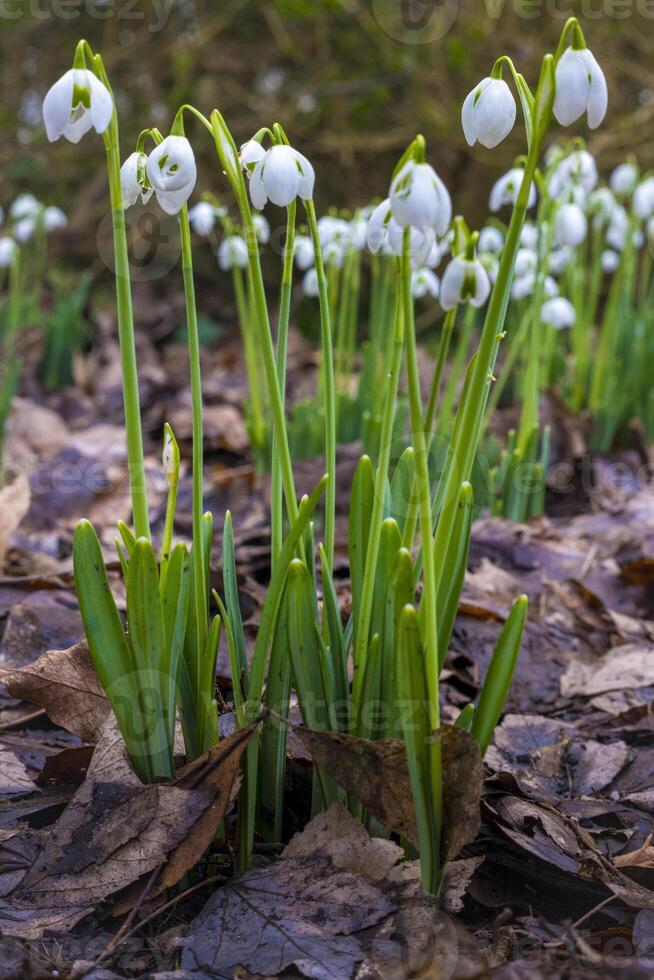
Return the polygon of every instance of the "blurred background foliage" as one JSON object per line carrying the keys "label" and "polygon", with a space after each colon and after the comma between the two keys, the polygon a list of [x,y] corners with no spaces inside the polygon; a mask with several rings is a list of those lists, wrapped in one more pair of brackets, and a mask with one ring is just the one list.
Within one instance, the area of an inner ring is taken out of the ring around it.
{"label": "blurred background foliage", "polygon": [[[474,83],[489,72],[495,57],[508,52],[529,80],[535,81],[542,52],[553,49],[567,14],[581,16],[589,44],[608,76],[611,108],[603,127],[588,139],[605,173],[632,151],[646,170],[654,165],[653,123],[654,119],[654,3],[641,0],[299,0],[0,0],[0,73],[2,84],[0,162],[3,178],[0,202],[5,208],[18,192],[28,190],[68,211],[71,223],[58,245],[75,265],[103,260],[96,234],[108,209],[102,143],[91,135],[78,145],[48,145],[40,121],[40,103],[47,88],[71,63],[75,40],[84,35],[103,55],[118,100],[123,156],[127,156],[140,129],[154,124],[165,132],[179,103],[190,101],[206,112],[218,105],[240,143],[262,125],[282,121],[292,142],[313,160],[318,176],[316,195],[320,212],[331,206],[354,208],[386,193],[393,164],[417,130],[426,134],[430,159],[450,188],[456,209],[476,225],[485,219],[490,184],[524,147],[521,125],[495,152],[467,148],[460,126],[460,103]],[[194,200],[206,189],[221,195],[226,190],[206,133],[189,121],[188,131],[198,155],[200,177]],[[199,257],[201,279],[213,272],[212,255]]]}

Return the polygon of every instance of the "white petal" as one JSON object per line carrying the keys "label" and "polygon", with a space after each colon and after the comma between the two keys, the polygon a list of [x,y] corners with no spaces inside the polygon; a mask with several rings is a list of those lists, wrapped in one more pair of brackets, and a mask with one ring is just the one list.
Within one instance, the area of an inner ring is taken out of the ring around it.
{"label": "white petal", "polygon": [[108,88],[90,71],[86,71],[86,84],[90,93],[90,113],[94,129],[99,135],[107,129],[111,122],[114,110],[114,103]]}
{"label": "white petal", "polygon": [[376,207],[371,215],[367,226],[366,237],[368,248],[375,255],[382,247],[387,239],[388,226],[391,216],[390,199],[385,199]]}
{"label": "white petal", "polygon": [[468,95],[463,103],[461,116],[463,129],[466,140],[470,146],[474,145],[477,139],[477,131],[475,121],[475,115],[474,111],[476,102],[491,80],[488,76],[482,80]]}
{"label": "white petal", "polygon": [[72,107],[72,100],[75,81],[75,71],[71,68],[48,90],[43,102],[42,111],[47,137],[50,142],[56,141],[63,135],[70,118]]}
{"label": "white petal", "polygon": [[450,310],[459,303],[461,299],[463,286],[467,270],[465,261],[460,257],[454,257],[446,267],[441,283],[440,296],[440,304],[445,311]]}
{"label": "white petal", "polygon": [[474,265],[475,287],[475,292],[473,297],[469,300],[473,306],[478,308],[484,305],[490,293],[491,286],[489,278],[487,273],[480,261],[476,260],[468,265]]}
{"label": "white petal", "polygon": [[142,154],[134,151],[125,161],[121,167],[120,174],[121,192],[123,207],[126,208],[134,205],[141,196],[141,188],[138,183],[137,176],[138,172],[139,160]]}
{"label": "white petal", "polygon": [[89,110],[85,108],[77,108],[74,112],[74,118],[71,118],[65,127],[63,133],[64,137],[70,142],[75,144],[79,143],[83,136],[92,129],[93,125],[92,118]]}
{"label": "white petal", "polygon": [[300,185],[301,177],[297,164],[295,151],[289,146],[273,146],[267,153],[265,159],[259,164],[262,168],[261,175],[269,201],[281,207],[286,207],[297,197]]}
{"label": "white petal", "polygon": [[590,92],[588,102],[588,124],[591,129],[597,128],[603,120],[606,114],[608,106],[608,90],[606,80],[603,72],[597,61],[587,48],[584,53],[587,66],[590,77]]}
{"label": "white petal", "polygon": [[310,200],[313,196],[315,180],[315,172],[313,167],[309,160],[299,152],[295,151],[296,158],[301,170],[301,175],[298,193],[302,200]]}
{"label": "white petal", "polygon": [[249,188],[252,203],[255,209],[262,210],[267,202],[268,198],[262,178],[262,174],[264,159],[257,163],[251,176]]}
{"label": "white petal", "polygon": [[451,222],[452,216],[452,204],[450,196],[445,185],[438,175],[434,174],[437,195],[439,208],[438,215],[434,228],[436,234],[440,237],[444,236]]}
{"label": "white petal", "polygon": [[579,119],[587,109],[590,95],[590,82],[586,60],[583,51],[568,47],[561,57],[556,68],[556,93],[553,110],[556,118],[561,125],[567,126]]}
{"label": "white petal", "polygon": [[163,191],[155,188],[157,201],[163,210],[170,215],[176,215],[187,201],[193,191],[195,184],[195,177],[186,187],[170,191]]}
{"label": "white petal", "polygon": [[506,82],[500,79],[493,79],[478,99],[474,109],[474,124],[477,137],[486,148],[491,149],[498,145],[510,132],[515,124],[516,114],[516,103]]}
{"label": "white petal", "polygon": [[240,161],[243,166],[257,163],[265,157],[266,151],[261,144],[256,140],[250,140],[240,146],[239,157]]}
{"label": "white petal", "polygon": [[194,155],[190,142],[184,136],[170,135],[163,140],[161,144],[155,147],[148,157],[146,168],[148,178],[155,190],[168,193],[187,188],[190,183],[193,187],[197,177],[197,170]]}

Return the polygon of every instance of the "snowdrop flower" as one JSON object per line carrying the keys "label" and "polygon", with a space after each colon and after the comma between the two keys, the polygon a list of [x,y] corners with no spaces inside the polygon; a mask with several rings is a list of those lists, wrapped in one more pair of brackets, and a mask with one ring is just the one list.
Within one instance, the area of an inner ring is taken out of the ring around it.
{"label": "snowdrop flower", "polygon": [[194,232],[199,235],[206,237],[210,235],[214,227],[218,215],[215,206],[206,201],[200,201],[191,208],[188,213],[189,222]]}
{"label": "snowdrop flower", "polygon": [[315,268],[310,268],[305,274],[302,281],[302,288],[303,294],[307,297],[317,297],[319,294],[318,276]]}
{"label": "snowdrop flower", "polygon": [[620,257],[619,253],[611,249],[607,249],[602,253],[601,260],[601,267],[604,272],[609,274],[615,272],[620,264]]}
{"label": "snowdrop flower", "polygon": [[25,217],[16,222],[13,227],[13,234],[16,240],[20,244],[24,244],[28,242],[33,235],[36,228],[36,220],[31,217]]}
{"label": "snowdrop flower", "polygon": [[537,254],[534,250],[526,248],[520,248],[516,256],[514,271],[514,275],[519,278],[536,271],[538,264],[538,258]]}
{"label": "snowdrop flower", "polygon": [[14,254],[17,248],[16,242],[11,238],[7,236],[0,237],[0,268],[7,268],[11,266]]}
{"label": "snowdrop flower", "polygon": [[121,189],[121,194],[124,208],[130,207],[140,200],[142,204],[146,204],[154,192],[147,180],[146,173],[147,157],[145,153],[134,151],[125,161],[121,167],[120,175]]}
{"label": "snowdrop flower", "polygon": [[606,239],[609,246],[618,251],[622,251],[626,243],[629,221],[626,210],[621,205],[616,205],[613,210],[606,235]]}
{"label": "snowdrop flower", "polygon": [[55,206],[49,206],[44,209],[42,218],[43,222],[43,226],[46,231],[50,232],[58,230],[67,226],[68,222],[66,214],[59,208]]}
{"label": "snowdrop flower", "polygon": [[270,239],[270,226],[267,220],[263,214],[255,213],[252,217],[253,225],[257,241],[261,244],[267,244]]}
{"label": "snowdrop flower", "polygon": [[257,163],[264,159],[266,155],[266,151],[261,144],[256,140],[250,140],[241,145],[239,152],[239,158],[241,165],[248,175]]}
{"label": "snowdrop flower", "polygon": [[300,270],[308,270],[314,264],[315,256],[312,239],[308,236],[304,235],[297,235],[294,242],[294,256],[295,262]]}
{"label": "snowdrop flower", "polygon": [[494,253],[486,252],[479,252],[478,257],[488,275],[491,284],[494,284],[497,278],[499,267],[499,261]]}
{"label": "snowdrop flower", "polygon": [[465,137],[469,145],[473,146],[477,140],[488,149],[494,148],[510,133],[515,123],[516,115],[516,104],[510,89],[504,79],[486,77],[467,95],[462,108],[462,123]]}
{"label": "snowdrop flower", "polygon": [[504,236],[500,229],[489,224],[480,231],[477,246],[479,252],[497,253],[502,250],[504,243]]}
{"label": "snowdrop flower", "polygon": [[224,271],[236,268],[246,268],[248,264],[248,249],[245,241],[241,236],[235,235],[224,238],[219,247],[217,254],[219,267]]}
{"label": "snowdrop flower", "polygon": [[351,233],[350,224],[344,219],[329,215],[322,215],[317,222],[318,232],[321,245],[324,249],[335,240],[344,241],[349,240]]}
{"label": "snowdrop flower", "polygon": [[636,215],[643,219],[647,219],[654,214],[654,177],[649,177],[639,184],[635,189],[633,201],[633,208]]}
{"label": "snowdrop flower", "polygon": [[608,94],[605,77],[596,59],[587,48],[577,49],[570,46],[564,52],[557,63],[555,75],[556,85],[556,92],[553,110],[557,121],[564,126],[569,126],[587,112],[588,125],[592,129],[597,128],[603,120],[607,110]]}
{"label": "snowdrop flower", "polygon": [[550,195],[555,198],[559,198],[568,193],[572,193],[576,199],[584,197],[596,187],[598,180],[597,164],[592,154],[585,150],[578,150],[566,157],[556,166],[549,179],[548,188]]}
{"label": "snowdrop flower", "polygon": [[548,269],[554,275],[560,275],[573,259],[574,255],[574,249],[567,245],[553,249],[548,256]]}
{"label": "snowdrop flower", "polygon": [[[410,227],[410,255],[412,264],[416,267],[425,266],[435,244],[435,233],[433,229],[428,227]],[[388,223],[387,236],[387,243],[391,253],[396,256],[401,257],[403,250],[404,228],[398,225],[392,217]]]}
{"label": "snowdrop flower", "polygon": [[575,308],[570,301],[562,297],[555,297],[546,301],[541,308],[541,318],[542,322],[557,329],[561,329],[570,327],[574,325],[576,318]]}
{"label": "snowdrop flower", "polygon": [[[304,201],[312,199],[316,173],[307,158],[288,145],[273,145],[260,156],[252,171],[250,179],[250,196],[254,207],[259,211],[263,209],[268,201],[281,207],[286,207],[299,196]],[[241,149],[241,161],[258,154],[251,146],[252,142]]]}
{"label": "snowdrop flower", "polygon": [[42,206],[35,196],[30,193],[21,194],[14,200],[9,209],[9,214],[12,219],[17,220],[26,217],[36,217],[42,211]]}
{"label": "snowdrop flower", "polygon": [[587,220],[581,208],[576,204],[562,204],[557,212],[554,223],[554,243],[559,246],[566,245],[575,248],[583,242],[587,233]]}
{"label": "snowdrop flower", "polygon": [[514,279],[511,291],[512,298],[516,300],[521,300],[526,298],[534,292],[536,281],[536,277],[534,272],[529,272],[524,275]]}
{"label": "snowdrop flower", "polygon": [[[497,181],[492,188],[489,202],[491,211],[496,212],[504,205],[511,205],[515,204],[523,179],[524,170],[518,167],[512,169]],[[528,204],[528,208],[534,207],[536,201],[536,189],[533,181],[529,191]]]}
{"label": "snowdrop flower", "polygon": [[158,203],[167,214],[177,214],[189,198],[194,188],[197,176],[196,162],[191,145],[186,137],[177,135],[168,135],[150,154],[147,159],[146,170],[147,176],[155,192]]}
{"label": "snowdrop flower", "polygon": [[323,250],[323,254],[325,263],[339,269],[343,267],[345,255],[345,249],[342,242],[338,240],[332,240]]}
{"label": "snowdrop flower", "polygon": [[525,222],[521,234],[520,241],[522,246],[528,249],[535,250],[537,246],[539,237],[539,230],[537,225],[532,222]]}
{"label": "snowdrop flower", "polygon": [[446,240],[439,241],[434,241],[434,242],[425,262],[425,266],[431,269],[435,269],[440,265],[443,258],[449,251],[449,246]]}
{"label": "snowdrop flower", "polygon": [[610,189],[603,187],[596,190],[591,193],[587,201],[587,208],[589,212],[593,217],[595,224],[599,226],[609,222],[616,207],[616,201]]}
{"label": "snowdrop flower", "polygon": [[388,226],[391,219],[390,199],[386,199],[375,207],[368,221],[366,233],[366,239],[368,248],[373,255],[379,252],[387,241],[388,231]]}
{"label": "snowdrop flower", "polygon": [[555,279],[551,275],[547,275],[543,282],[543,293],[546,298],[555,297],[559,295],[559,286]]}
{"label": "snowdrop flower", "polygon": [[432,167],[426,163],[418,163],[414,160],[408,160],[393,179],[391,184],[389,198],[393,218],[400,227],[426,228],[433,229],[437,235],[443,236],[450,225],[452,214],[452,208],[450,196],[445,186]]}
{"label": "snowdrop flower", "polygon": [[612,173],[609,180],[610,186],[615,194],[623,196],[630,196],[633,192],[638,181],[638,168],[632,163],[626,162],[619,165]]}
{"label": "snowdrop flower", "polygon": [[350,227],[349,241],[350,247],[358,251],[362,251],[366,244],[367,224],[367,218],[360,216],[352,221]]}
{"label": "snowdrop flower", "polygon": [[114,110],[113,98],[104,84],[88,69],[73,68],[68,71],[50,88],[43,101],[42,112],[47,135],[51,143],[63,136],[75,145],[92,127],[99,134],[104,132],[110,124]]}
{"label": "snowdrop flower", "polygon": [[431,269],[423,267],[415,270],[412,274],[411,284],[413,297],[416,299],[421,299],[428,296],[434,299],[438,299],[440,284],[439,278]]}
{"label": "snowdrop flower", "polygon": [[458,303],[468,301],[475,307],[481,307],[486,301],[490,293],[490,283],[488,275],[481,262],[477,259],[467,259],[462,256],[455,256],[449,263],[445,270],[441,284],[440,297],[440,304],[445,311],[451,309]]}

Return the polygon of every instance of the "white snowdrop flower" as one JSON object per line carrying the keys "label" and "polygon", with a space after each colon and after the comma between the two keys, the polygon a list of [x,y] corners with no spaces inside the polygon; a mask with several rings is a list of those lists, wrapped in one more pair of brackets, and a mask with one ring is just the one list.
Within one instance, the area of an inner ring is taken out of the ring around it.
{"label": "white snowdrop flower", "polygon": [[367,245],[370,252],[374,254],[380,251],[387,242],[388,232],[388,227],[391,217],[390,199],[386,199],[374,208],[374,209],[368,220],[366,234]]}
{"label": "white snowdrop flower", "polygon": [[543,281],[543,293],[546,298],[550,298],[558,296],[559,292],[559,286],[555,279],[551,275],[547,275]]}
{"label": "white snowdrop flower", "polygon": [[425,266],[431,269],[435,269],[441,264],[442,260],[449,250],[447,242],[444,240],[440,241],[435,241],[425,262]]}
{"label": "white snowdrop flower", "polygon": [[554,297],[546,301],[541,308],[541,318],[542,322],[557,329],[572,327],[576,319],[576,312],[572,303],[568,300],[562,297]]}
{"label": "white snowdrop flower", "polygon": [[437,235],[443,236],[450,225],[452,214],[452,208],[450,196],[444,184],[430,164],[408,160],[392,180],[389,196],[393,218],[400,227],[429,228],[434,230]]}
{"label": "white snowdrop flower", "polygon": [[625,162],[616,167],[612,173],[609,180],[611,189],[615,194],[623,196],[630,196],[633,192],[638,181],[639,174],[638,169],[633,163]]}
{"label": "white snowdrop flower", "polygon": [[358,251],[362,251],[366,244],[367,226],[367,219],[361,216],[359,216],[352,221],[350,225],[349,242],[351,247]]}
{"label": "white snowdrop flower", "polygon": [[511,295],[513,299],[518,300],[524,299],[531,295],[534,291],[536,283],[536,274],[532,271],[514,279],[511,290]]}
{"label": "white snowdrop flower", "polygon": [[332,240],[323,250],[323,255],[325,263],[339,269],[343,267],[345,255],[345,249],[343,243],[338,240]]}
{"label": "white snowdrop flower", "polygon": [[520,238],[520,242],[522,246],[528,249],[535,250],[538,244],[539,234],[538,226],[534,222],[527,221],[523,226]]}
{"label": "white snowdrop flower", "polygon": [[8,236],[2,236],[0,239],[0,268],[7,268],[11,266],[14,254],[17,248],[15,240]]}
{"label": "white snowdrop flower", "polygon": [[78,143],[85,134],[92,128],[99,134],[104,132],[110,124],[114,110],[113,99],[108,89],[90,70],[73,68],[66,72],[48,91],[43,102],[42,113],[48,139],[51,143],[63,136],[72,143]]}
{"label": "white snowdrop flower", "polygon": [[520,278],[530,273],[534,273],[538,266],[538,255],[533,249],[525,248],[520,248],[517,253],[514,268],[514,274],[516,278]]}
{"label": "white snowdrop flower", "polygon": [[[513,168],[496,182],[491,190],[489,203],[491,211],[496,212],[503,206],[515,204],[524,177],[524,169],[519,168]],[[533,181],[529,190],[528,203],[527,207],[532,208],[536,202],[536,188]]]}
{"label": "white snowdrop flower", "polygon": [[643,219],[647,219],[654,214],[654,177],[649,177],[640,183],[635,190],[633,200],[633,209],[636,215]]}
{"label": "white snowdrop flower", "polygon": [[440,286],[440,281],[437,275],[431,269],[423,267],[413,271],[411,281],[412,294],[415,299],[421,299],[427,297],[438,299]]}
{"label": "white snowdrop flower", "polygon": [[148,181],[146,174],[147,157],[145,153],[134,151],[125,161],[121,167],[120,175],[122,200],[124,208],[132,206],[139,200],[145,205],[154,192]]}
{"label": "white snowdrop flower", "polygon": [[549,255],[547,264],[550,272],[556,276],[561,274],[570,263],[574,257],[574,249],[567,245],[564,245],[552,250]]}
{"label": "white snowdrop flower", "polygon": [[252,215],[253,226],[257,240],[260,244],[266,244],[269,242],[271,233],[269,223],[263,214],[256,213]]}
{"label": "white snowdrop flower", "polygon": [[351,232],[350,223],[344,219],[329,215],[323,215],[318,220],[317,225],[320,242],[322,247],[325,248],[334,241],[346,242],[350,240]]}
{"label": "white snowdrop flower", "polygon": [[29,217],[24,217],[17,221],[13,227],[13,234],[16,240],[20,244],[25,244],[31,239],[36,229],[37,222],[35,218]]}
{"label": "white snowdrop flower", "polygon": [[26,217],[35,217],[39,215],[43,207],[36,197],[30,193],[19,194],[9,208],[9,216],[15,220]]}
{"label": "white snowdrop flower", "polygon": [[487,252],[479,252],[478,257],[487,273],[491,284],[494,284],[497,278],[499,267],[499,261],[495,253]]}
{"label": "white snowdrop flower", "polygon": [[250,140],[241,145],[239,152],[239,160],[244,170],[249,173],[254,166],[266,156],[266,151],[262,145],[256,140]]}
{"label": "white snowdrop flower", "polygon": [[492,225],[488,225],[480,230],[477,246],[479,252],[483,252],[496,253],[501,251],[504,245],[504,236],[500,229]]}
{"label": "white snowdrop flower", "polygon": [[553,110],[557,121],[564,126],[570,125],[586,113],[589,127],[593,130],[600,125],[606,114],[608,103],[608,91],[605,77],[596,59],[587,48],[575,49],[570,46],[564,51],[557,64],[555,74],[556,92]]}
{"label": "white snowdrop flower", "polygon": [[[410,253],[411,261],[414,267],[420,267],[425,265],[430,255],[435,242],[435,233],[432,227],[410,227]],[[392,217],[388,223],[387,240],[391,253],[399,257],[403,251],[404,228],[398,225]]]}
{"label": "white snowdrop flower", "polygon": [[488,149],[494,148],[510,133],[515,123],[516,115],[516,104],[510,89],[505,80],[486,77],[467,95],[462,108],[462,123],[465,137],[469,145],[473,146],[477,140]]}
{"label": "white snowdrop flower", "polygon": [[574,248],[583,242],[587,233],[587,220],[581,208],[576,204],[571,203],[561,205],[556,214],[554,224],[554,243],[558,246],[567,245]]}
{"label": "white snowdrop flower", "polygon": [[44,229],[49,232],[59,230],[67,226],[68,220],[66,215],[63,210],[55,206],[49,206],[44,209],[42,218]]}
{"label": "white snowdrop flower", "polygon": [[312,239],[308,236],[304,235],[297,235],[294,241],[294,259],[296,264],[300,270],[308,270],[314,264],[315,256]]}
{"label": "white snowdrop flower", "polygon": [[467,259],[462,256],[455,256],[446,267],[441,283],[440,298],[440,304],[444,310],[449,310],[459,303],[464,302],[469,302],[475,307],[481,307],[486,301],[490,293],[491,284],[488,275],[481,262],[477,259]]}
{"label": "white snowdrop flower", "polygon": [[217,219],[217,212],[215,206],[207,201],[200,201],[189,209],[188,216],[190,224],[194,232],[200,236],[207,237],[211,234]]}
{"label": "white snowdrop flower", "polygon": [[594,189],[597,184],[598,178],[597,164],[592,154],[584,150],[579,150],[572,153],[560,161],[551,174],[548,183],[548,190],[553,199],[573,195],[576,200],[582,199]]}
{"label": "white snowdrop flower", "polygon": [[166,213],[174,215],[178,213],[191,195],[197,178],[197,170],[194,154],[190,143],[186,137],[177,135],[168,135],[150,154],[147,159],[146,170],[147,176],[155,192],[158,203]]}
{"label": "white snowdrop flower", "polygon": [[262,211],[268,201],[280,207],[286,207],[299,196],[304,201],[312,199],[315,180],[314,170],[307,158],[290,146],[286,145],[276,145],[269,148],[255,165],[250,178],[250,195],[254,208]]}
{"label": "white snowdrop flower", "polygon": [[621,205],[616,205],[612,213],[609,226],[606,233],[607,244],[612,248],[618,251],[622,251],[625,247],[629,225],[629,219],[626,211]]}
{"label": "white snowdrop flower", "polygon": [[248,264],[248,251],[246,242],[241,236],[235,235],[227,237],[221,242],[217,253],[218,263],[220,268],[225,271],[235,268],[246,268]]}
{"label": "white snowdrop flower", "polygon": [[307,297],[317,297],[319,294],[319,287],[317,271],[314,266],[306,271],[302,281],[302,288],[303,294]]}
{"label": "white snowdrop flower", "polygon": [[609,274],[615,272],[619,266],[621,261],[619,253],[611,249],[606,249],[601,256],[601,267],[604,272]]}

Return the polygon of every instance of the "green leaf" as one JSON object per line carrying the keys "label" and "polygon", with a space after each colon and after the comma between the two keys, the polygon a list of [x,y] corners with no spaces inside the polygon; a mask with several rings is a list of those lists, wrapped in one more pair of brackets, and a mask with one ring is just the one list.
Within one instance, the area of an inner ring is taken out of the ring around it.
{"label": "green leaf", "polygon": [[323,614],[326,620],[329,646],[333,660],[336,696],[343,704],[347,703],[349,696],[349,688],[347,672],[347,651],[340,609],[331,571],[322,544],[320,544],[319,549],[321,565],[323,600]]}
{"label": "green leaf", "polygon": [[471,485],[466,482],[462,484],[451,539],[445,556],[435,555],[438,579],[437,610],[439,662],[441,669],[446,657],[458,608],[459,599],[467,565],[473,514],[473,494]]}
{"label": "green leaf", "polygon": [[391,483],[391,515],[395,518],[402,532],[404,529],[414,483],[415,471],[415,449],[410,445],[403,452],[396,466]]}
{"label": "green leaf", "polygon": [[227,511],[224,519],[222,560],[223,568],[224,606],[226,621],[228,618],[233,639],[235,652],[239,667],[237,676],[242,677],[247,683],[248,668],[246,654],[246,644],[239,600],[232,521],[231,513]]}
{"label": "green leaf", "polygon": [[484,682],[475,711],[471,733],[478,742],[483,757],[492,738],[493,732],[504,706],[519,654],[527,615],[528,601],[526,596],[522,595],[515,602],[500,634]]}
{"label": "green leaf", "polygon": [[370,519],[373,511],[374,493],[374,482],[372,464],[369,456],[362,456],[355,471],[351,493],[349,512],[349,528],[348,545],[354,624],[354,635],[358,634],[356,621],[357,611],[360,607],[367,550],[370,531]]}
{"label": "green leaf", "polygon": [[174,741],[178,677],[180,663],[182,658],[186,631],[190,589],[190,569],[188,553],[185,545],[179,543],[168,559],[165,583],[160,585],[165,641],[162,670],[170,679],[168,690],[164,692],[164,710],[170,722],[169,737],[172,745]]}

